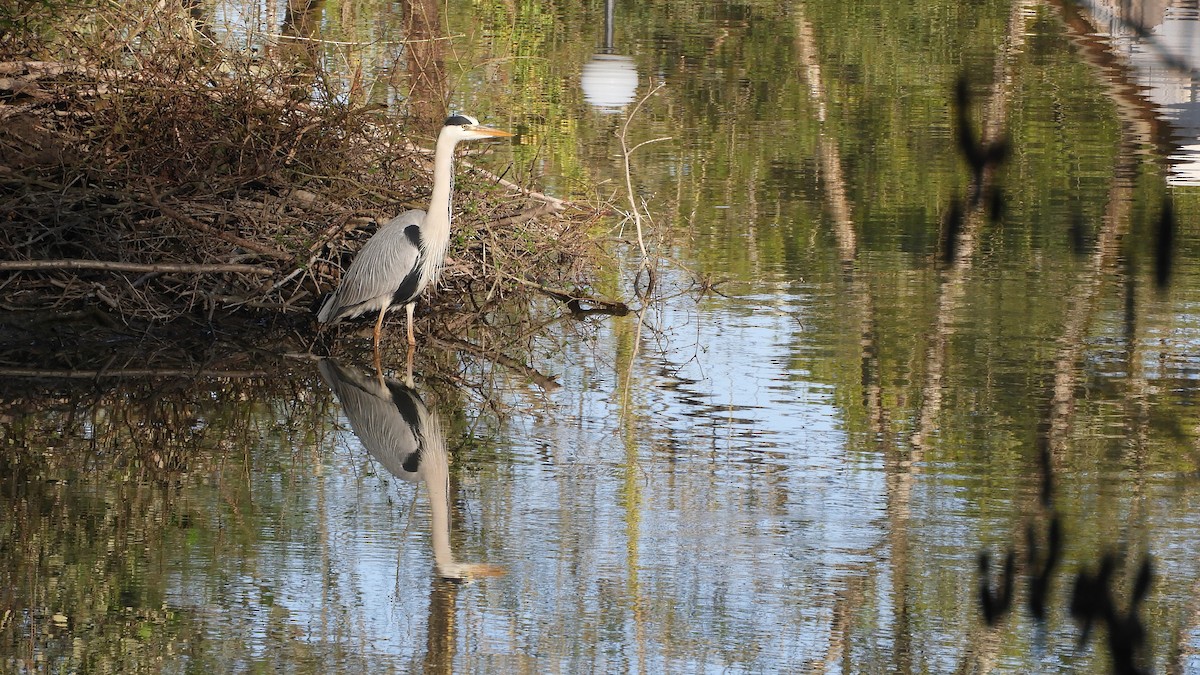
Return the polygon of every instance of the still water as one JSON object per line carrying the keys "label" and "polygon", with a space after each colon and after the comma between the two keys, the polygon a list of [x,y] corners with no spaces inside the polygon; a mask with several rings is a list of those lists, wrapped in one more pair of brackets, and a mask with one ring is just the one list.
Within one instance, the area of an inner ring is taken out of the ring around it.
{"label": "still water", "polygon": [[[447,107],[520,132],[519,143],[478,161],[538,189],[617,212],[597,230],[616,261],[596,292],[630,301],[633,314],[576,318],[552,304],[537,308],[546,326],[507,347],[522,369],[423,346],[414,388],[374,376],[360,345],[321,363],[276,359],[269,376],[130,382],[104,389],[40,381],[5,404],[0,668],[7,672],[1104,672],[1127,664],[1158,673],[1200,673],[1200,359],[1200,269],[1196,268],[1199,23],[1195,3],[866,2],[419,3],[427,13],[385,3],[205,4],[216,38],[279,57],[301,35],[310,61],[343,78],[320,94],[377,101],[437,120]],[[440,12],[450,38],[403,43],[421,34],[429,12]],[[1143,560],[1152,564],[1149,592],[1135,591]],[[1012,552],[1011,604],[999,579]],[[966,157],[991,149],[975,180]],[[965,76],[965,106],[955,106],[955,82]],[[991,563],[983,601],[980,557]]]}

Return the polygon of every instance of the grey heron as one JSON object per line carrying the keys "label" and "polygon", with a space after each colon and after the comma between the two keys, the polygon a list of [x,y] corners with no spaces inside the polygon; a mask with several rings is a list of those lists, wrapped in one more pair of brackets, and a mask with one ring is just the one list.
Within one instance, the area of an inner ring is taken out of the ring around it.
{"label": "grey heron", "polygon": [[428,211],[414,210],[405,211],[382,226],[367,242],[352,262],[337,288],[323,303],[317,315],[318,323],[331,325],[373,311],[378,311],[373,337],[377,363],[383,318],[388,310],[403,305],[407,316],[407,338],[411,353],[416,344],[413,333],[414,304],[420,293],[439,277],[449,243],[454,147],[461,141],[514,136],[509,132],[481,125],[475,118],[465,115],[455,115],[448,118],[439,134],[434,155],[433,183]]}
{"label": "grey heron", "polygon": [[370,376],[345,367],[331,359],[323,359],[317,364],[322,377],[334,392],[352,429],[368,452],[391,474],[407,482],[425,482],[430,500],[431,540],[437,575],[442,579],[462,581],[504,574],[504,568],[487,564],[462,563],[455,560],[450,542],[448,455],[439,419],[424,403],[414,389],[394,379]]}

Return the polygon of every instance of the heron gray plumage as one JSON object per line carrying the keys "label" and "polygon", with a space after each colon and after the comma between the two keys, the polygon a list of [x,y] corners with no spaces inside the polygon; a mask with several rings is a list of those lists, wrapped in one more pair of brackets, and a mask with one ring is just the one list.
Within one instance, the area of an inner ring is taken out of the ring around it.
{"label": "heron gray plumage", "polygon": [[455,115],[448,118],[439,134],[434,155],[433,183],[428,211],[410,210],[400,214],[381,227],[367,242],[348,268],[339,286],[323,303],[317,315],[318,323],[331,325],[373,311],[379,312],[374,329],[374,347],[378,355],[383,320],[387,310],[404,305],[407,317],[407,339],[411,349],[415,344],[413,329],[414,304],[419,294],[439,277],[449,243],[451,191],[454,147],[461,141],[513,136],[510,132],[481,125],[471,116]]}
{"label": "heron gray plumage", "polygon": [[407,482],[426,484],[430,501],[431,540],[437,574],[443,579],[464,580],[502,574],[504,569],[493,565],[462,563],[455,560],[450,542],[449,479],[449,459],[439,419],[426,405],[411,386],[390,378],[374,377],[345,367],[333,359],[322,359],[318,364],[321,375],[338,398],[345,416],[365,449],[391,474]]}

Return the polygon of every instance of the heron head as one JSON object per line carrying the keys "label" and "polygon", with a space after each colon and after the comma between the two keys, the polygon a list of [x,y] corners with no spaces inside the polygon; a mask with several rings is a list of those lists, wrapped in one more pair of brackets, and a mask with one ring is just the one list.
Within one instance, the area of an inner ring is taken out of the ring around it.
{"label": "heron head", "polygon": [[483,578],[493,578],[503,576],[507,573],[506,569],[500,566],[481,563],[460,563],[453,561],[436,562],[436,570],[438,575],[442,580],[455,582],[466,583]]}
{"label": "heron head", "polygon": [[452,115],[446,121],[441,133],[450,135],[457,141],[507,137],[515,135],[506,131],[482,125],[473,117],[466,115]]}

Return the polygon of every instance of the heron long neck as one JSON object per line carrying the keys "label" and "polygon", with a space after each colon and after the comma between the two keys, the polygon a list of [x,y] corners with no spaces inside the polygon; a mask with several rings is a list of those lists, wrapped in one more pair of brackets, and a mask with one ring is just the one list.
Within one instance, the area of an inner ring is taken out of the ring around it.
{"label": "heron long neck", "polygon": [[425,473],[424,478],[427,486],[430,503],[431,525],[431,541],[435,564],[439,574],[445,576],[454,576],[453,571],[456,567],[450,541],[450,501],[448,467],[444,450],[440,452],[430,452],[427,458],[428,462],[423,468]]}
{"label": "heron long neck", "polygon": [[422,249],[429,263],[426,267],[428,271],[425,283],[434,283],[440,274],[449,243],[451,211],[451,190],[453,179],[453,153],[457,141],[444,132],[439,137],[435,150],[432,192],[426,218],[421,227]]}

